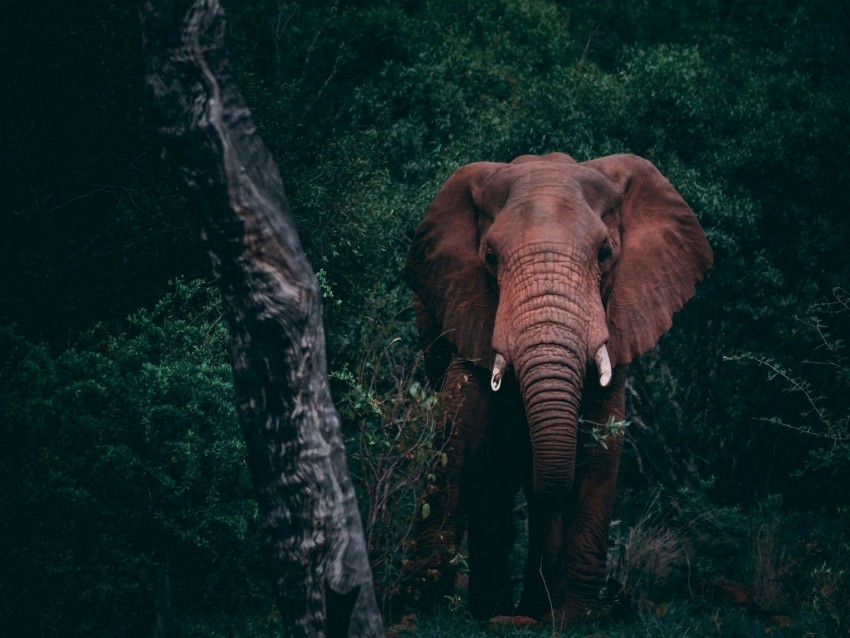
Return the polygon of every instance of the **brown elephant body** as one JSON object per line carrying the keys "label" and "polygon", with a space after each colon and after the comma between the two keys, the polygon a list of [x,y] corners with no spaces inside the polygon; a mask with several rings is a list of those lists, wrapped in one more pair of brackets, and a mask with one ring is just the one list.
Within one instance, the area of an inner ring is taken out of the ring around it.
{"label": "brown elephant body", "polygon": [[[712,254],[696,216],[654,165],[634,155],[615,155],[580,164],[563,154],[519,157],[509,164],[482,162],[462,167],[447,180],[426,213],[411,245],[405,275],[413,290],[419,328],[434,383],[440,388],[444,425],[440,437],[448,458],[439,488],[429,496],[430,513],[418,533],[419,566],[437,596],[452,593],[455,557],[464,533],[468,533],[471,613],[480,619],[515,613],[574,622],[599,612],[606,567],[607,542],[621,449],[619,437],[608,437],[605,446],[592,443],[589,429],[624,419],[626,372],[631,359],[651,348],[672,323],[672,315],[693,295],[695,284],[711,264]],[[515,611],[508,559],[515,537],[512,510],[520,486],[525,490],[529,513],[529,547],[523,594]]]}

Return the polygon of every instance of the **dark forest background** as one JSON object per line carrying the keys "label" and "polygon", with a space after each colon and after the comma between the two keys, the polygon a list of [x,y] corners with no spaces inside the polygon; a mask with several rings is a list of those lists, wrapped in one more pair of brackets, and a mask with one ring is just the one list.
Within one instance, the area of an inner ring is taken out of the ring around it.
{"label": "dark forest background", "polygon": [[[611,549],[611,583],[621,591],[612,611],[623,618],[601,630],[611,636],[850,635],[850,368],[845,340],[850,336],[850,210],[850,4],[833,0],[789,1],[350,0],[228,2],[231,53],[261,134],[281,168],[303,244],[323,286],[330,370],[361,501],[378,591],[389,621],[421,495],[440,453],[429,445],[434,399],[421,374],[409,295],[399,277],[410,236],[439,185],[460,165],[477,160],[509,161],[519,154],[564,151],[581,161],[612,153],[632,152],[652,160],[694,208],[715,250],[715,266],[659,346],[631,367],[630,419]],[[171,581],[175,625],[181,636],[274,636],[278,625],[259,550],[256,513],[233,407],[226,332],[195,220],[158,150],[143,107],[141,44],[136,6],[133,2],[33,0],[5,13],[0,25],[2,226],[0,236],[0,633],[11,636],[150,636],[159,581]],[[478,635],[465,616],[462,589],[437,618],[420,618],[417,636]]]}

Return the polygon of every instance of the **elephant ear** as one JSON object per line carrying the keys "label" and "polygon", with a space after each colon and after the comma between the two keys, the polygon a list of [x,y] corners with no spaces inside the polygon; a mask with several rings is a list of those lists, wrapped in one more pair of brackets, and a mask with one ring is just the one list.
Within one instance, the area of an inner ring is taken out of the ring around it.
{"label": "elephant ear", "polygon": [[504,164],[480,162],[459,168],[444,184],[427,210],[421,224],[415,234],[409,251],[404,274],[420,305],[418,318],[421,336],[426,340],[426,347],[441,336],[454,345],[460,355],[483,366],[491,365],[493,356],[491,346],[498,296],[495,285],[490,282],[479,257],[479,227],[474,195],[491,175]]}
{"label": "elephant ear", "polygon": [[603,212],[603,219],[611,230],[614,243],[619,239],[619,256],[609,282],[603,282],[609,289],[606,309],[610,337],[609,350],[614,362],[624,364],[653,347],[661,336],[672,326],[672,317],[694,294],[696,284],[713,263],[712,251],[697,218],[681,196],[651,162],[633,155],[613,155],[584,163],[603,174],[614,184],[619,204],[612,210]]}

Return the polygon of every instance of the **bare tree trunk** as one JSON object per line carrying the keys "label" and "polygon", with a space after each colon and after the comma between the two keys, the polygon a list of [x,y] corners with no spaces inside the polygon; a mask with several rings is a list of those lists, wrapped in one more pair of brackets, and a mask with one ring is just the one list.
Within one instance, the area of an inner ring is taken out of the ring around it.
{"label": "bare tree trunk", "polygon": [[383,635],[355,494],[347,469],[338,416],[328,389],[320,289],[295,231],[278,169],[258,135],[236,83],[224,43],[225,19],[217,0],[143,0],[141,9],[146,70],[146,89],[166,152],[193,194],[202,219],[203,232],[230,326],[237,415],[247,444],[248,458],[262,518],[262,536],[286,636],[374,636]]}

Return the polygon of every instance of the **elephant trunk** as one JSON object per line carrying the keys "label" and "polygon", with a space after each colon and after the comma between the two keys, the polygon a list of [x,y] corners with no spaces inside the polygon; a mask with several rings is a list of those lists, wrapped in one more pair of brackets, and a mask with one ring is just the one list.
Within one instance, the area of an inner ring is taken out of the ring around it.
{"label": "elephant trunk", "polygon": [[[558,244],[546,241],[533,244],[534,251],[507,255],[499,269],[500,301],[494,329],[493,347],[496,354],[492,382],[495,391],[500,375],[495,374],[508,362],[513,365],[523,398],[532,448],[532,480],[535,495],[556,499],[571,493],[574,482],[581,392],[589,360],[595,353],[600,373],[600,383],[606,385],[610,378],[610,365],[606,351],[601,353],[596,334],[591,328],[595,325],[594,309],[600,304],[595,278],[580,249],[568,244]],[[590,354],[588,345],[598,351]]]}
{"label": "elephant trunk", "polygon": [[547,360],[532,352],[529,363],[517,364],[517,372],[524,399],[532,448],[534,494],[557,497],[569,493],[573,487],[575,468],[578,414],[583,375],[579,370],[579,359],[566,351],[554,353],[547,349]]}
{"label": "elephant trunk", "polygon": [[515,344],[513,361],[524,401],[532,448],[533,487],[535,494],[545,497],[562,497],[572,490],[574,480],[580,399],[586,368],[586,324],[576,308],[563,304],[553,310],[559,317],[558,322],[546,317],[552,313],[541,313],[539,308],[533,311],[528,321],[522,321],[521,315]]}

